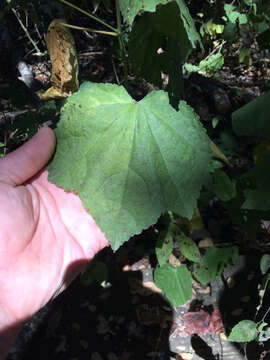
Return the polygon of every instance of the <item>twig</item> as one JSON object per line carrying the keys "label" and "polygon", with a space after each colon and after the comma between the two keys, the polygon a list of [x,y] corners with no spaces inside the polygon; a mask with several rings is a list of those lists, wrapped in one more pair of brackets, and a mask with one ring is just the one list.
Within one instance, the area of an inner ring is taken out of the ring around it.
{"label": "twig", "polygon": [[222,43],[217,45],[215,48],[214,46],[214,48],[211,52],[204,60],[206,60],[210,57],[215,53],[216,53],[216,51],[226,43],[226,41],[222,41]]}
{"label": "twig", "polygon": [[78,58],[86,56],[101,55],[102,55],[105,53],[101,51],[93,51],[91,52],[87,52],[78,54]]}
{"label": "twig", "polygon": [[16,117],[26,113],[30,111],[36,111],[34,110],[29,110],[28,109],[24,110],[11,112],[2,112],[2,114],[0,114],[0,125],[4,124],[6,120],[7,121],[11,121],[15,119]]}
{"label": "twig", "polygon": [[22,22],[19,15],[15,9],[13,8],[12,7],[12,12],[13,12],[18,21],[25,33],[28,38],[34,47],[36,49],[37,53],[41,53],[41,52],[34,41],[31,37],[27,29]]}

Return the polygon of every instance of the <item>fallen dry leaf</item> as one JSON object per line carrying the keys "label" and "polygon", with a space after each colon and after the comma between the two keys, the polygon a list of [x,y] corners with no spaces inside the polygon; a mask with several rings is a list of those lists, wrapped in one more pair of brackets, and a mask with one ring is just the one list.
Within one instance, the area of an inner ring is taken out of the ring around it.
{"label": "fallen dry leaf", "polygon": [[46,41],[47,46],[50,56],[52,66],[51,75],[51,79],[52,87],[45,91],[38,92],[39,97],[43,100],[49,100],[49,99],[66,97],[77,91],[79,86],[78,77],[78,64],[75,43],[72,35],[69,29],[63,24],[66,24],[65,20],[61,19],[55,19],[50,24],[47,32]]}
{"label": "fallen dry leaf", "polygon": [[223,327],[221,315],[218,309],[215,307],[211,315],[204,310],[202,310],[195,312],[189,312],[183,315],[183,318],[186,332],[191,335],[196,334],[201,335],[218,333],[222,331]]}

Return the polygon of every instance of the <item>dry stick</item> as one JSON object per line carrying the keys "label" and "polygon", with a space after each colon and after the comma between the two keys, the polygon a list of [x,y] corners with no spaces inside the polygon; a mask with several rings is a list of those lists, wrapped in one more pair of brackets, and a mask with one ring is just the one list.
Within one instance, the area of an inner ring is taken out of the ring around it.
{"label": "dry stick", "polygon": [[34,47],[37,52],[37,53],[41,53],[33,39],[31,37],[27,29],[22,22],[19,15],[18,15],[17,11],[13,8],[12,7],[12,12],[13,12],[18,21],[25,33],[28,38]]}

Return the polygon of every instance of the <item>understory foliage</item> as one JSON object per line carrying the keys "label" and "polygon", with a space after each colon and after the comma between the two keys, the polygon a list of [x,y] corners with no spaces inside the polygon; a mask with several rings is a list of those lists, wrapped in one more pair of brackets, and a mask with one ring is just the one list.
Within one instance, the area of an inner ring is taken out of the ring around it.
{"label": "understory foliage", "polygon": [[[154,276],[156,285],[161,288],[173,306],[180,306],[192,298],[192,277],[204,285],[220,277],[225,269],[237,259],[240,251],[236,243],[223,246],[217,244],[202,251],[194,240],[193,233],[204,228],[201,210],[211,202],[218,202],[232,225],[237,227],[247,242],[254,241],[262,232],[261,222],[267,223],[270,218],[270,130],[269,113],[270,93],[265,85],[264,93],[253,100],[232,109],[231,114],[213,116],[203,123],[188,99],[189,76],[213,77],[218,78],[220,70],[228,63],[227,47],[242,41],[239,46],[237,66],[251,67],[256,60],[249,45],[253,40],[262,56],[269,50],[270,35],[270,6],[267,1],[246,0],[230,2],[217,0],[215,6],[206,1],[202,8],[196,9],[196,1],[138,0],[123,0],[114,2],[107,0],[95,0],[89,14],[93,17],[107,12],[111,14],[115,11],[115,22],[110,28],[111,35],[119,39],[119,72],[123,70],[119,84],[109,84],[81,81],[79,90],[62,101],[52,99],[40,105],[35,115],[41,123],[58,109],[61,117],[56,129],[57,145],[56,153],[48,168],[50,181],[78,195],[110,242],[114,251],[133,236],[154,225],[162,218],[164,227],[158,233],[155,251],[157,260]],[[238,324],[232,331],[229,340],[236,341],[267,340],[270,336],[268,325],[264,320],[249,319]],[[36,132],[38,124],[33,122],[33,113],[22,116],[23,121],[9,126],[16,128],[16,138],[19,145],[22,133],[30,137]],[[128,91],[130,75],[135,76],[137,80],[150,82],[154,89],[141,99],[134,98]],[[64,6],[67,16],[71,13],[74,21],[76,12],[88,7],[87,1],[70,3],[64,0],[60,0],[57,6]],[[261,307],[268,280],[269,258],[265,254],[261,262],[261,270],[265,278],[260,290]],[[27,2],[9,0],[1,13],[2,17],[17,6],[27,9]],[[93,269],[93,262],[87,275],[89,281],[100,280],[100,272]],[[176,267],[171,264],[170,258],[175,249],[180,253],[181,263]],[[240,166],[246,160],[245,149],[249,150],[249,166]],[[105,275],[107,266],[96,263]],[[34,5],[31,9],[33,18],[38,17]],[[42,6],[46,8],[46,1],[41,1]],[[237,96],[242,97],[238,89]]]}

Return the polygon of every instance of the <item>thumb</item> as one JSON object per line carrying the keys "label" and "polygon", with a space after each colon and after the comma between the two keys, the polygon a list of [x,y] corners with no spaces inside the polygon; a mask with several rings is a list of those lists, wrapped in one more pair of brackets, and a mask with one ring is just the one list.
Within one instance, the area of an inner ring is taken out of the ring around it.
{"label": "thumb", "polygon": [[53,130],[48,127],[42,127],[35,136],[16,150],[8,154],[0,160],[0,181],[8,183],[12,185],[21,185],[43,168],[48,162],[53,154],[56,143],[56,139]]}

